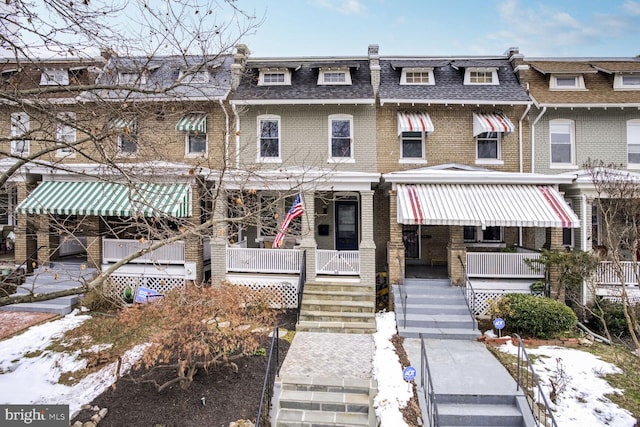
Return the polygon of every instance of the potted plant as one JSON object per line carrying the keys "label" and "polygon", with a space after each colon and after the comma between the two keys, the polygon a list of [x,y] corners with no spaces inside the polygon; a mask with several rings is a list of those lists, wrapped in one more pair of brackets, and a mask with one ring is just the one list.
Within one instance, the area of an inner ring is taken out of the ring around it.
{"label": "potted plant", "polygon": [[546,288],[546,282],[542,280],[538,280],[531,284],[530,287],[531,294],[536,295],[542,296],[545,294]]}

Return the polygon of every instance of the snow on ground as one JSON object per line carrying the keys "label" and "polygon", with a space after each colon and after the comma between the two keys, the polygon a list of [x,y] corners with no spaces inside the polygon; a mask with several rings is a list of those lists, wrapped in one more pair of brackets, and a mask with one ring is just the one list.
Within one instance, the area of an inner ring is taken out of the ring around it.
{"label": "snow on ground", "polygon": [[378,383],[378,392],[374,400],[375,411],[380,420],[380,426],[399,427],[407,426],[402,416],[400,409],[405,407],[412,397],[412,385],[403,379],[403,369],[391,339],[396,332],[395,312],[380,312],[376,316],[377,331],[374,335],[375,351],[373,358],[373,374]]}
{"label": "snow on ground", "polygon": [[[580,427],[602,425],[622,427],[634,427],[636,422],[632,414],[607,399],[604,394],[620,393],[623,391],[612,388],[603,378],[604,375],[622,372],[614,365],[603,361],[593,354],[579,350],[553,346],[543,346],[536,348],[526,348],[528,356],[535,356],[532,366],[539,378],[548,402],[551,406],[558,425],[565,427]],[[557,383],[564,378],[565,390],[558,395],[555,405],[550,401],[551,381]],[[498,349],[502,351],[517,356],[517,347],[509,341]]]}
{"label": "snow on ground", "polygon": [[[58,383],[60,374],[85,368],[85,361],[77,359],[79,352],[70,354],[54,352],[46,349],[54,340],[61,337],[65,331],[75,328],[91,317],[75,311],[60,319],[32,327],[20,334],[0,342],[0,403],[7,404],[70,404],[70,416],[79,411],[81,406],[90,402],[116,381],[116,363],[111,364],[89,375],[73,386],[68,386]],[[137,346],[124,355],[121,369],[121,373],[127,372],[140,356],[144,346]]]}

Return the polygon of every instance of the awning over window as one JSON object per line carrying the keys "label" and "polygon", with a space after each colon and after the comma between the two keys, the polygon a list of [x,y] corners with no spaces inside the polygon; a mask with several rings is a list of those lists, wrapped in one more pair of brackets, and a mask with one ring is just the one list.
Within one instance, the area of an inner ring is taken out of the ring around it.
{"label": "awning over window", "polygon": [[403,132],[424,132],[429,133],[434,131],[434,127],[432,121],[427,113],[419,113],[399,112],[398,115],[398,136]]}
{"label": "awning over window", "polygon": [[136,118],[115,118],[109,121],[109,128],[115,129],[129,133],[137,133],[137,122]]}
{"label": "awning over window", "polygon": [[191,216],[191,189],[189,184],[149,184],[145,183],[129,185],[105,182],[68,182],[46,181],[41,184],[16,208],[18,214],[44,214],[85,215],[131,217],[141,215],[146,217],[167,216],[179,218]]}
{"label": "awning over window", "polygon": [[207,133],[207,117],[205,113],[190,113],[184,115],[178,122],[176,125],[176,130],[181,131],[190,132]]}
{"label": "awning over window", "polygon": [[553,187],[521,184],[517,185],[492,184],[397,184],[397,222],[404,224],[475,226],[553,227],[572,228],[579,228],[579,219],[560,195]]}
{"label": "awning over window", "polygon": [[476,136],[482,133],[495,132],[510,133],[514,131],[515,127],[511,121],[502,113],[485,113],[481,114],[473,113],[473,136]]}

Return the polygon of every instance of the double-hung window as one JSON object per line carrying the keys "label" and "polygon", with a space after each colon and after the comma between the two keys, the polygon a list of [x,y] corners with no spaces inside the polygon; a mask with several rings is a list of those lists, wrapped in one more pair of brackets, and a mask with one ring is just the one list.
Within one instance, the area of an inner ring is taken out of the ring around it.
{"label": "double-hung window", "polygon": [[502,227],[496,226],[490,226],[483,229],[481,227],[471,226],[464,226],[463,231],[463,238],[466,243],[499,243],[503,242]]}
{"label": "double-hung window", "polygon": [[280,119],[278,116],[267,115],[258,117],[258,127],[259,161],[267,162],[272,161],[280,161]]}
{"label": "double-hung window", "polygon": [[465,69],[464,82],[465,85],[499,85],[497,69],[493,67],[473,67]]}
{"label": "double-hung window", "polygon": [[424,160],[424,144],[426,133],[422,132],[408,131],[410,132],[402,132],[400,137],[401,141],[401,160],[410,161]]}
{"label": "double-hung window", "polygon": [[351,85],[352,83],[350,71],[348,68],[341,68],[339,69],[320,69],[319,72],[317,85]]}
{"label": "double-hung window", "polygon": [[196,112],[184,114],[176,125],[176,130],[179,131],[185,132],[185,155],[190,157],[203,155],[207,153],[207,117],[206,113]]}
{"label": "double-hung window", "polygon": [[628,163],[631,166],[638,168],[640,168],[640,120],[635,119],[627,121],[627,141]]}
{"label": "double-hung window", "polygon": [[329,142],[330,160],[353,160],[353,150],[352,143],[353,135],[352,123],[353,121],[352,116],[342,115],[333,115],[329,117],[329,130],[330,140]]}
{"label": "double-hung window", "polygon": [[207,134],[194,131],[188,131],[186,137],[186,148],[187,154],[193,154],[198,155],[207,153]]}
{"label": "double-hung window", "polygon": [[258,86],[281,85],[291,85],[291,73],[289,69],[264,69],[260,70],[258,82]]}
{"label": "double-hung window", "polygon": [[138,148],[137,139],[137,135],[136,128],[125,127],[120,130],[118,134],[118,152],[122,155],[127,155],[131,156],[136,154]]}
{"label": "double-hung window", "polygon": [[640,74],[623,74],[617,73],[614,78],[614,89],[619,90],[640,90]]}
{"label": "double-hung window", "polygon": [[570,120],[553,120],[549,122],[550,134],[550,144],[551,166],[572,166],[574,163],[574,145],[575,141],[574,130],[574,123]]}
{"label": "double-hung window", "polygon": [[29,115],[23,112],[11,113],[10,121],[11,129],[11,154],[16,155],[29,155],[30,141],[27,139],[23,139],[22,136],[28,133],[30,129],[30,120]]}
{"label": "double-hung window", "polygon": [[75,154],[75,150],[73,146],[76,141],[76,125],[75,127],[76,115],[74,112],[59,113],[56,129],[56,141],[59,148],[56,150],[56,155],[60,157],[67,157]]}
{"label": "double-hung window", "polygon": [[487,133],[482,133],[476,136],[477,146],[477,158],[479,161],[486,160],[501,160],[501,132],[485,132]]}

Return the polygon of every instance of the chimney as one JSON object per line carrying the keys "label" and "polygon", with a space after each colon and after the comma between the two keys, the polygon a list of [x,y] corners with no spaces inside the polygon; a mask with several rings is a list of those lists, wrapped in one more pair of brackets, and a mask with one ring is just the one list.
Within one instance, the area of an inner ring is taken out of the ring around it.
{"label": "chimney", "polygon": [[380,71],[381,69],[379,59],[379,45],[368,45],[368,53],[370,68],[371,78],[371,82],[373,89],[375,98],[377,96],[379,91],[380,81]]}
{"label": "chimney", "polygon": [[236,47],[236,53],[234,56],[234,61],[231,67],[231,81],[232,89],[236,89],[240,83],[240,81],[245,65],[247,58],[250,53],[248,47],[244,44],[238,44]]}

